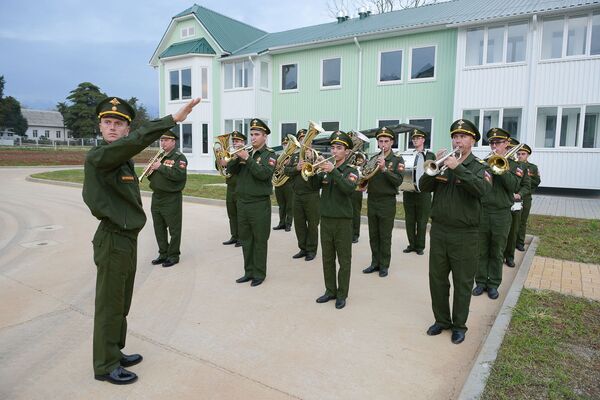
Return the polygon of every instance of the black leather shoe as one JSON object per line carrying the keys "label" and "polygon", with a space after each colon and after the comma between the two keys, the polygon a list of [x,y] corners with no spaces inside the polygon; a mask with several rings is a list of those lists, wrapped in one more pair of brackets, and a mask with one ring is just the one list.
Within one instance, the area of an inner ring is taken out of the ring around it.
{"label": "black leather shoe", "polygon": [[264,279],[252,279],[251,286],[253,287],[261,285],[264,281]]}
{"label": "black leather shoe", "polygon": [[452,343],[457,344],[459,344],[463,342],[465,338],[465,333],[460,331],[457,331],[453,330],[452,333],[451,339]]}
{"label": "black leather shoe", "polygon": [[308,253],[308,251],[305,257],[305,261],[312,261],[315,257],[315,253]]}
{"label": "black leather shoe", "polygon": [[164,263],[168,259],[159,257],[151,261],[152,266],[153,265],[156,265]]}
{"label": "black leather shoe", "polygon": [[524,245],[518,244],[516,245],[516,249],[522,252],[525,250]]}
{"label": "black leather shoe", "polygon": [[409,253],[414,251],[416,250],[411,247],[409,246],[403,250],[403,253]]}
{"label": "black leather shoe", "polygon": [[508,259],[507,259],[506,258],[505,262],[508,267],[513,268],[517,265],[515,263],[514,260]]}
{"label": "black leather shoe", "polygon": [[359,239],[359,238],[358,236],[354,236],[352,240],[352,243],[358,243]]}
{"label": "black leather shoe", "polygon": [[285,227],[285,231],[288,232],[292,231],[291,230],[291,225],[286,225]]}
{"label": "black leather shoe", "polygon": [[237,279],[236,278],[236,283],[243,283],[248,282],[252,280],[253,280],[253,278],[245,276],[242,277]]}
{"label": "black leather shoe", "polygon": [[275,230],[278,230],[285,229],[285,224],[279,223],[279,224],[271,229]]}
{"label": "black leather shoe", "polygon": [[479,296],[486,290],[483,286],[477,285],[472,291],[472,295],[475,296]]}
{"label": "black leather shoe", "polygon": [[122,354],[122,357],[120,361],[120,365],[123,367],[129,367],[135,365],[139,363],[143,360],[143,358],[140,354],[136,354],[128,355]]}
{"label": "black leather shoe", "polygon": [[318,303],[325,303],[331,300],[337,299],[335,298],[337,297],[327,294],[325,294],[316,299],[317,304]]}
{"label": "black leather shoe", "polygon": [[228,240],[221,243],[224,245],[228,245],[235,244],[237,243],[237,239],[234,239],[233,237]]}
{"label": "black leather shoe", "polygon": [[433,336],[441,334],[443,330],[446,330],[450,328],[445,328],[440,325],[436,324],[432,324],[428,329],[426,333],[430,336]]}
{"label": "black leather shoe", "polygon": [[424,251],[422,250],[416,250],[417,255],[423,255],[424,253]]}
{"label": "black leather shoe", "polygon": [[382,269],[380,270],[379,271],[379,277],[384,277],[388,276],[388,270],[386,269]]}
{"label": "black leather shoe", "polygon": [[298,253],[292,256],[293,259],[298,259],[307,256],[307,252],[304,250],[300,250]]}
{"label": "black leather shoe", "polygon": [[235,246],[236,247],[241,247],[242,245],[241,241],[237,240],[239,241],[236,241]]}
{"label": "black leather shoe", "polygon": [[125,384],[130,384],[136,381],[138,377],[135,373],[127,370],[120,366],[116,368],[108,374],[100,375],[95,375],[95,379],[101,381],[107,381],[111,383],[120,385]]}
{"label": "black leather shoe", "polygon": [[179,261],[172,260],[168,260],[161,265],[164,267],[170,267],[178,263]]}
{"label": "black leather shoe", "polygon": [[499,293],[497,289],[495,288],[488,288],[488,296],[489,298],[494,300],[498,298],[499,297]]}
{"label": "black leather shoe", "polygon": [[362,270],[363,273],[368,274],[372,273],[376,271],[379,271],[379,267],[376,267],[371,265],[371,266],[368,267]]}
{"label": "black leather shoe", "polygon": [[336,299],[335,305],[336,309],[341,309],[345,307],[346,303],[345,299]]}

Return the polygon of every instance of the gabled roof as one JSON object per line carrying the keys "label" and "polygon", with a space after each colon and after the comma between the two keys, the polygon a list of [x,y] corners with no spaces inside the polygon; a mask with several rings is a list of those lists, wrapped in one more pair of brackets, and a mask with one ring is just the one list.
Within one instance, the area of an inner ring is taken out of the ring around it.
{"label": "gabled roof", "polygon": [[265,35],[267,32],[233,19],[201,6],[194,4],[193,6],[174,16],[173,19],[182,17],[193,14],[206,29],[222,49],[230,53]]}
{"label": "gabled roof", "polygon": [[358,18],[353,18],[340,23],[334,22],[268,34],[257,40],[234,52],[232,56],[251,54],[259,54],[273,49],[291,47],[322,42],[351,39],[355,37],[383,34],[390,32],[427,28],[432,29],[472,23],[477,24],[495,20],[555,12],[591,6],[600,5],[600,0],[453,0],[444,2],[368,16],[362,19]]}
{"label": "gabled roof", "polygon": [[32,127],[38,126],[43,127],[52,127],[63,128],[63,118],[61,113],[57,111],[36,110],[30,109],[21,109],[22,115],[26,119],[29,126]]}
{"label": "gabled roof", "polygon": [[177,56],[187,54],[209,54],[213,55],[217,53],[214,50],[207,41],[203,38],[196,40],[191,40],[183,42],[175,43],[171,45],[164,51],[159,55],[159,58],[164,58]]}

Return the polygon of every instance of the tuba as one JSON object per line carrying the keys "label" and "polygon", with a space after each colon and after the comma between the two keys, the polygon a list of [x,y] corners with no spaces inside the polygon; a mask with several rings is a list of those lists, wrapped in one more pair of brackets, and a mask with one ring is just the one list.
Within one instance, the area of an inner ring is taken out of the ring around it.
{"label": "tuba", "polygon": [[313,151],[311,156],[308,157],[306,150],[311,148],[311,144],[315,137],[320,133],[324,132],[323,128],[318,124],[312,121],[309,121],[309,127],[308,131],[303,140],[302,145],[300,150],[299,159],[300,161],[309,162],[314,162],[316,159],[315,153]]}
{"label": "tuba", "polygon": [[369,180],[377,174],[379,170],[378,161],[379,157],[383,155],[383,150],[380,150],[380,152],[376,154],[367,161],[363,166],[360,171],[360,178],[358,184],[358,188],[363,188],[367,185]]}
{"label": "tuba", "polygon": [[216,162],[216,166],[219,172],[219,174],[227,178],[229,178],[231,175],[227,173],[226,168],[220,165],[219,161],[226,158],[230,144],[229,145],[231,134],[223,134],[216,137],[217,141],[215,141],[213,148],[214,153]]}
{"label": "tuba", "polygon": [[156,162],[160,162],[166,155],[165,150],[161,148],[160,148],[156,155],[151,159],[143,171],[139,178],[140,183],[145,178],[143,177],[149,176],[152,174],[153,170],[150,169],[152,165]]}
{"label": "tuba", "polygon": [[278,157],[274,173],[272,177],[272,183],[274,187],[279,187],[286,183],[290,176],[285,175],[284,170],[285,167],[291,158],[291,157],[301,145],[298,141],[294,135],[288,134],[287,136],[288,142],[286,146]]}

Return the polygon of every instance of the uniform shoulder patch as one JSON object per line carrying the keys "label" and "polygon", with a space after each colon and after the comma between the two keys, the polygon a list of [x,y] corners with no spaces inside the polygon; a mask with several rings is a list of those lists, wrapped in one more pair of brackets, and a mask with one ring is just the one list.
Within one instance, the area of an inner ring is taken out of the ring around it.
{"label": "uniform shoulder patch", "polygon": [[524,176],[523,175],[523,170],[519,167],[517,167],[515,171],[515,174],[520,177]]}
{"label": "uniform shoulder patch", "polygon": [[351,172],[352,173],[349,173],[347,177],[349,181],[353,182],[353,183],[357,181],[358,177],[357,175]]}
{"label": "uniform shoulder patch", "polygon": [[277,161],[274,157],[269,157],[269,158],[268,162],[270,166],[275,166]]}
{"label": "uniform shoulder patch", "polygon": [[484,171],[484,178],[488,183],[492,184],[493,179],[492,175],[489,171],[485,170]]}
{"label": "uniform shoulder patch", "polygon": [[178,155],[182,155],[182,153],[178,151],[177,151],[173,154],[180,156]]}

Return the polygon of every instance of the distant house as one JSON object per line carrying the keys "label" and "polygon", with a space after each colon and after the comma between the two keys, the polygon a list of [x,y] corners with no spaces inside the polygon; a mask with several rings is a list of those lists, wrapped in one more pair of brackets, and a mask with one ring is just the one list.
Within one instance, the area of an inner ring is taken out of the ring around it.
{"label": "distant house", "polygon": [[38,140],[42,139],[42,138],[50,140],[65,140],[67,139],[66,135],[68,131],[64,125],[61,113],[57,111],[36,110],[30,109],[22,109],[22,113],[28,124],[28,128],[26,132],[27,139]]}

